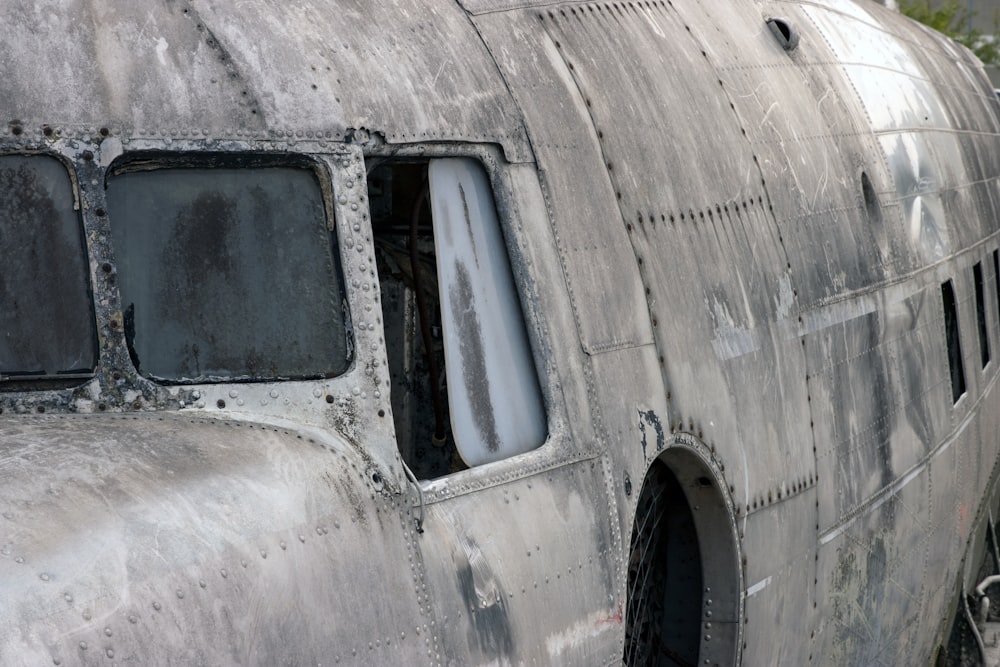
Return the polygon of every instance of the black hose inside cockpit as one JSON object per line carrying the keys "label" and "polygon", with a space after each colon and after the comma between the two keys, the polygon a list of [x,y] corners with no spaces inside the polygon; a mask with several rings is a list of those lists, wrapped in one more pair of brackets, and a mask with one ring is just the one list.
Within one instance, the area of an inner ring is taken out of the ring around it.
{"label": "black hose inside cockpit", "polygon": [[432,438],[434,446],[442,446],[445,442],[445,413],[440,394],[440,378],[436,355],[433,349],[433,341],[431,331],[430,316],[421,274],[418,241],[418,225],[421,211],[428,197],[428,188],[426,182],[417,196],[412,209],[409,234],[409,254],[422,339],[427,360],[435,422],[435,429]]}

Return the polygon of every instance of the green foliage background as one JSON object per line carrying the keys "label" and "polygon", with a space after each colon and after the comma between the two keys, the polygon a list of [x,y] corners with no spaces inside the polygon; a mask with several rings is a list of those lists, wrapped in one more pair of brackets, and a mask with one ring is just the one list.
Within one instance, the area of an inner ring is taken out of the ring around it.
{"label": "green foliage background", "polygon": [[[986,65],[1000,68],[1000,45],[992,35],[987,36],[969,26],[971,16],[968,9],[955,0],[947,0],[933,8],[930,0],[900,0],[898,4],[900,12],[948,36],[969,48]],[[999,33],[997,16],[994,16],[994,34]]]}

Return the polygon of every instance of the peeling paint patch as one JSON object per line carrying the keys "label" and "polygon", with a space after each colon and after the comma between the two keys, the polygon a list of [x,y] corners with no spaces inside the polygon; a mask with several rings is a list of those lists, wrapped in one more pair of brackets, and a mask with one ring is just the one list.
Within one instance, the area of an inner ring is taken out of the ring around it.
{"label": "peeling paint patch", "polygon": [[639,430],[642,435],[641,444],[645,458],[649,458],[647,434],[647,425],[655,432],[656,438],[656,452],[661,451],[665,445],[665,435],[662,423],[653,410],[639,411]]}

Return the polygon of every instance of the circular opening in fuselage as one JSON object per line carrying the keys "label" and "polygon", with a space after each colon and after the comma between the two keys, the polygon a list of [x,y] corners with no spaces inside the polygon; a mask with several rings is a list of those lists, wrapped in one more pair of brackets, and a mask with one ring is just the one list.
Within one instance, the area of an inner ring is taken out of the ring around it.
{"label": "circular opening in fuselage", "polygon": [[629,555],[624,665],[639,665],[738,664],[741,644],[742,578],[734,512],[720,472],[694,448],[678,445],[667,449],[650,466],[638,498]]}

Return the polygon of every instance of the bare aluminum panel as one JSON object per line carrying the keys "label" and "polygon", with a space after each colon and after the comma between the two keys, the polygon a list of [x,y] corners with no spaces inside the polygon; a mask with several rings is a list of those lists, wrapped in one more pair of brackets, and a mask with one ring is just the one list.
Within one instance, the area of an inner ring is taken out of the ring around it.
{"label": "bare aluminum panel", "polygon": [[[109,0],[68,2],[36,13],[36,3],[17,1],[0,7],[0,20],[12,28],[0,48],[0,59],[18,66],[0,85],[9,116],[31,127],[124,127],[138,134],[179,137],[243,133],[250,135],[279,133],[293,139],[352,139],[351,129],[364,129],[392,143],[463,141],[500,144],[512,162],[532,159],[518,113],[478,35],[460,7],[450,3],[344,2],[334,7],[320,4],[289,6],[285,3],[214,3],[197,0],[147,6]],[[392,30],[377,28],[381,20],[392,20]]]}
{"label": "bare aluminum panel", "polygon": [[533,14],[520,14],[516,18],[501,14],[488,14],[478,17],[476,23],[522,111],[539,168],[549,215],[553,226],[583,348],[590,354],[648,344],[652,339],[648,322],[634,316],[647,308],[633,253],[626,238],[611,181],[608,177],[597,132],[590,123],[587,105],[552,37],[547,34]]}

